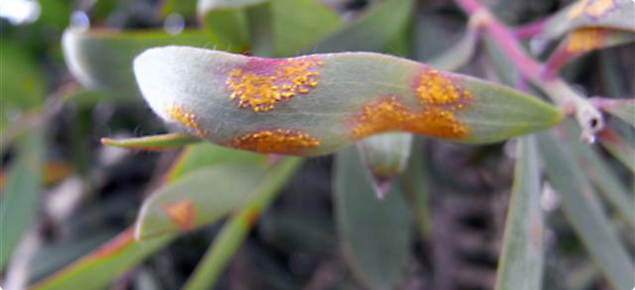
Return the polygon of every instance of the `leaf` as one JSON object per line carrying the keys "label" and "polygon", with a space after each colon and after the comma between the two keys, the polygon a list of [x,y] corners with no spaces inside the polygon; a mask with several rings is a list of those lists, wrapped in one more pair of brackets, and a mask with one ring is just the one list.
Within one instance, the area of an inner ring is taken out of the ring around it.
{"label": "leaf", "polygon": [[427,158],[424,153],[425,147],[423,141],[415,139],[412,146],[412,151],[406,171],[400,177],[400,182],[401,188],[407,199],[412,212],[413,212],[420,232],[423,238],[422,240],[426,240],[430,237],[431,227],[431,213],[430,204],[428,200],[429,196],[428,184],[429,180],[428,173],[426,170],[426,162]]}
{"label": "leaf", "polygon": [[627,143],[623,137],[615,131],[609,128],[604,128],[597,136],[600,144],[610,153],[625,166],[632,172],[635,174],[635,162],[632,161],[635,160],[635,149],[631,144]]}
{"label": "leaf", "polygon": [[165,246],[176,237],[172,235],[167,235],[160,238],[147,241],[141,243],[134,241],[132,228],[130,228],[108,242],[101,247],[47,278],[34,286],[31,290],[62,290],[75,289],[80,285],[82,290],[97,290],[104,289],[109,285],[112,280],[121,275],[160,249]]}
{"label": "leaf", "polygon": [[18,145],[18,155],[12,165],[6,182],[6,186],[2,191],[0,195],[0,220],[2,225],[0,239],[0,271],[2,270],[11,257],[16,247],[33,220],[38,208],[38,202],[39,196],[42,190],[42,171],[44,155],[44,140],[43,132],[39,130],[35,130],[28,133]]}
{"label": "leaf", "polygon": [[167,0],[163,2],[161,9],[161,13],[163,16],[167,16],[173,13],[177,13],[181,15],[187,19],[196,17],[197,2],[200,2],[196,0]]}
{"label": "leaf", "polygon": [[591,101],[596,106],[602,110],[611,114],[617,117],[623,121],[627,123],[633,127],[635,127],[635,99],[620,99],[598,98],[592,98]]}
{"label": "leaf", "polygon": [[593,50],[611,47],[628,43],[635,41],[635,33],[617,30],[613,30],[606,28],[581,28],[571,31],[550,56],[543,69],[543,75],[547,77],[552,77],[556,75],[564,65],[581,56]]}
{"label": "leaf", "polygon": [[376,199],[373,193],[373,186],[370,177],[362,167],[357,154],[352,146],[337,154],[335,163],[334,190],[335,213],[338,232],[344,248],[344,254],[354,275],[367,288],[373,290],[396,289],[404,277],[404,271],[410,247],[410,225],[406,201],[397,186],[393,186],[389,195],[381,201]]}
{"label": "leaf", "polygon": [[207,143],[197,144],[198,145],[189,146],[181,153],[166,176],[166,181],[171,182],[175,181],[186,174],[202,168],[220,165],[229,163],[234,164],[250,165],[258,167],[267,167],[266,156],[249,152],[226,148]]}
{"label": "leaf", "polygon": [[305,53],[326,52],[361,51],[369,51],[382,52],[386,50],[390,44],[390,40],[403,29],[410,19],[410,14],[413,7],[413,0],[387,0],[375,5],[351,23],[320,41],[309,51]]}
{"label": "leaf", "polygon": [[272,0],[271,5],[273,19],[274,41],[274,51],[276,56],[292,56],[297,55],[299,51],[310,47],[326,35],[333,32],[340,27],[341,23],[339,16],[328,8],[323,3],[312,0]]}
{"label": "leaf", "polygon": [[34,58],[16,43],[2,37],[0,40],[0,58],[2,62],[0,66],[0,97],[0,132],[7,128],[17,116],[28,112],[42,105],[45,94],[45,77],[40,70]]}
{"label": "leaf", "polygon": [[201,47],[214,46],[203,34],[195,31],[185,31],[177,35],[171,35],[163,31],[136,31],[123,33],[89,30],[82,30],[74,28],[69,28],[64,33],[62,41],[66,63],[74,77],[85,87],[95,90],[102,90],[130,96],[138,96],[138,89],[132,74],[132,61],[134,57],[146,49],[157,46],[174,45],[185,45]]}
{"label": "leaf", "polygon": [[393,131],[408,132],[463,143],[490,143],[549,127],[561,121],[561,113],[553,107],[519,91],[470,77],[436,70],[422,64],[399,58],[380,54],[359,52],[353,53],[319,54],[287,59],[265,59],[186,47],[165,47],[147,50],[135,60],[135,74],[146,101],[161,118],[179,125],[191,134],[221,145],[264,153],[310,156],[331,153],[350,143],[375,134]]}
{"label": "leaf", "polygon": [[497,271],[495,290],[511,289],[516,290],[533,290],[542,288],[543,262],[543,238],[544,228],[540,202],[540,183],[539,158],[533,136],[520,137],[517,148],[517,158],[515,168],[513,185],[506,222],[502,248]]}
{"label": "leaf", "polygon": [[202,21],[204,32],[212,42],[221,45],[222,47],[229,48],[233,51],[246,51],[250,45],[250,35],[248,18],[246,14],[246,9],[268,2],[268,0],[198,0],[197,13]]}
{"label": "leaf", "polygon": [[428,62],[429,65],[443,70],[454,71],[468,63],[472,58],[478,43],[480,32],[476,29],[468,28],[463,37],[449,49],[440,55],[436,56]]}
{"label": "leaf", "polygon": [[143,204],[136,223],[135,237],[138,241],[162,235],[189,231],[216,221],[230,212],[244,201],[250,193],[254,190],[266,173],[266,167],[226,164],[226,165],[202,168],[187,174],[174,182],[162,187],[154,193]]}
{"label": "leaf", "polygon": [[594,27],[598,27],[635,32],[635,22],[632,21],[632,12],[635,8],[635,4],[630,0],[580,0],[570,5],[547,19],[543,32],[537,36],[537,39],[546,40],[551,40],[560,36],[568,32],[579,28]]}
{"label": "leaf", "polygon": [[596,186],[613,207],[617,210],[617,212],[631,227],[635,228],[635,200],[632,199],[631,194],[615,172],[602,158],[598,151],[594,148],[576,141],[574,136],[579,136],[580,130],[571,124],[571,122],[567,122],[566,131],[563,135],[570,147],[577,164],[575,165],[583,170],[583,171]]}
{"label": "leaf", "polygon": [[372,179],[377,196],[380,199],[384,198],[390,191],[391,184],[394,178],[406,169],[410,155],[412,141],[413,137],[411,134],[397,133],[384,133],[366,138],[357,143],[358,151],[362,162],[373,178]]}
{"label": "leaf", "polygon": [[232,215],[208,250],[203,259],[199,264],[193,274],[182,289],[189,290],[200,290],[209,289],[213,286],[225,267],[229,260],[240,246],[242,242],[261,214],[273,201],[282,188],[299,167],[302,163],[302,159],[294,158],[283,158],[277,166],[273,167],[266,177],[262,179],[251,195],[248,201]]}
{"label": "leaf", "polygon": [[627,289],[635,285],[635,279],[632,274],[633,265],[628,253],[620,242],[600,204],[595,192],[581,170],[575,162],[565,143],[559,142],[551,135],[547,133],[539,134],[538,142],[545,172],[554,188],[561,195],[563,211],[591,257],[612,287],[616,290]]}
{"label": "leaf", "polygon": [[171,149],[194,143],[200,142],[200,139],[185,133],[172,133],[174,134],[169,134],[150,136],[138,138],[120,139],[116,139],[102,138],[100,142],[104,145],[141,150],[151,150],[149,151]]}

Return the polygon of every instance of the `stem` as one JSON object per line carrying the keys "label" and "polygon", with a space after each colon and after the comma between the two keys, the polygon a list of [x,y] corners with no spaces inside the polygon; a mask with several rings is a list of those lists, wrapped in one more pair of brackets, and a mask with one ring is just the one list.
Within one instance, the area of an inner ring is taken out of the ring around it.
{"label": "stem", "polygon": [[537,86],[551,98],[556,103],[564,108],[566,112],[575,114],[576,118],[582,129],[582,136],[583,140],[592,141],[595,134],[603,128],[604,124],[602,115],[599,110],[584,97],[572,89],[564,80],[557,76],[548,76],[542,73],[545,65],[529,56],[519,42],[517,38],[507,26],[499,21],[490,11],[477,0],[454,0],[468,15],[478,19],[478,24],[482,29],[490,32],[491,38],[499,44],[506,55],[518,66],[520,73],[532,83]]}

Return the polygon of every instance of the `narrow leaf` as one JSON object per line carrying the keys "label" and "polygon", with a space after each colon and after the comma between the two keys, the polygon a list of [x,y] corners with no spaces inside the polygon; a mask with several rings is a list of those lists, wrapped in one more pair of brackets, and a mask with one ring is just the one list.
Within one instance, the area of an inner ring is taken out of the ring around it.
{"label": "narrow leaf", "polygon": [[408,132],[463,143],[488,143],[501,141],[511,137],[550,127],[561,120],[561,113],[553,107],[524,93],[499,85],[466,76],[439,71],[428,66],[400,58],[380,54],[362,53],[319,54],[287,59],[265,59],[186,47],[166,47],[147,50],[135,60],[135,75],[146,100],[156,113],[165,120],[179,124],[191,134],[220,145],[259,152],[308,156],[331,153],[350,143],[375,134],[394,131]]}
{"label": "narrow leaf", "polygon": [[122,139],[116,139],[102,138],[100,142],[104,145],[141,150],[148,150],[152,151],[159,150],[171,149],[194,143],[200,142],[200,139],[188,134],[180,133],[172,133],[174,134],[157,135],[138,138]]}
{"label": "narrow leaf", "polygon": [[543,32],[537,36],[538,39],[549,40],[556,38],[578,28],[591,27],[598,27],[635,32],[635,24],[632,20],[635,3],[630,0],[579,0],[552,16],[545,22],[545,27]]}
{"label": "narrow leaf", "polygon": [[236,211],[232,215],[229,220],[224,226],[214,242],[209,248],[203,259],[197,267],[194,273],[183,288],[185,290],[202,290],[212,288],[228,262],[240,246],[247,235],[258,219],[260,215],[273,201],[282,188],[301,164],[302,160],[295,158],[284,158],[278,165],[274,167],[255,189],[246,203]]}
{"label": "narrow leaf", "polygon": [[17,146],[18,154],[10,169],[9,175],[7,178],[6,185],[0,194],[0,224],[2,225],[0,239],[0,271],[2,270],[11,257],[19,242],[30,225],[37,211],[39,197],[42,190],[42,172],[44,153],[44,147],[43,132],[39,130],[35,130],[28,133],[20,142]]}
{"label": "narrow leaf", "polygon": [[544,231],[543,220],[540,203],[540,185],[539,158],[533,136],[520,137],[517,148],[517,157],[514,175],[514,180],[505,227],[502,250],[499,261],[495,289],[500,290],[506,289],[511,290],[533,290],[542,288],[543,264],[543,236]]}
{"label": "narrow leaf", "polygon": [[71,27],[64,32],[62,42],[66,63],[74,77],[85,87],[96,90],[103,90],[131,96],[139,95],[132,73],[132,61],[134,57],[144,50],[155,46],[174,45],[185,45],[201,47],[214,46],[203,34],[193,31],[185,31],[177,35],[171,35],[163,31],[126,32],[122,33],[75,29]]}
{"label": "narrow leaf", "polygon": [[410,244],[410,225],[406,201],[397,186],[393,186],[390,195],[380,201],[375,198],[373,186],[370,177],[361,165],[357,153],[352,146],[337,155],[335,163],[335,184],[334,191],[335,212],[338,232],[342,241],[345,256],[355,277],[369,289],[374,290],[394,289],[402,281],[407,258],[409,254]]}
{"label": "narrow leaf", "polygon": [[312,49],[314,44],[326,35],[333,32],[340,27],[341,23],[339,16],[328,8],[324,4],[314,0],[272,0],[271,11],[273,15],[274,43],[274,54],[277,56],[296,56],[300,50],[307,49]]}
{"label": "narrow leaf", "polygon": [[248,8],[257,6],[261,4],[269,2],[269,0],[198,0],[197,13],[202,21],[205,33],[211,41],[227,48],[231,48],[232,51],[247,51],[250,47],[250,38],[249,23],[246,11]]}
{"label": "narrow leaf", "polygon": [[413,212],[420,232],[423,238],[422,240],[427,240],[431,231],[431,212],[428,189],[428,173],[426,170],[426,157],[424,153],[425,148],[424,143],[416,139],[413,143],[411,156],[405,173],[400,176],[400,184],[403,192],[406,196],[412,212]]}
{"label": "narrow leaf", "polygon": [[621,99],[599,98],[592,98],[591,101],[595,105],[602,110],[611,114],[617,117],[623,121],[627,123],[633,127],[635,127],[635,99]]}
{"label": "narrow leaf", "polygon": [[428,62],[430,66],[432,66],[443,70],[454,71],[468,63],[476,50],[476,46],[478,43],[480,31],[469,27],[462,38],[448,50],[432,59]]}
{"label": "narrow leaf", "polygon": [[606,28],[579,28],[569,33],[567,36],[550,56],[543,69],[543,74],[547,77],[552,77],[556,75],[563,66],[582,55],[594,50],[611,47],[635,41],[635,33],[626,31],[617,30],[613,30]]}
{"label": "narrow leaf", "polygon": [[264,168],[268,165],[266,161],[266,156],[249,152],[226,148],[207,143],[197,144],[198,145],[189,146],[181,153],[173,165],[166,177],[166,182],[173,182],[182,177],[186,174],[202,168],[226,164],[239,164],[250,165]]}
{"label": "narrow leaf", "polygon": [[594,148],[576,141],[575,139],[580,133],[578,128],[569,122],[567,122],[566,131],[563,135],[570,147],[577,164],[595,185],[623,219],[627,223],[635,229],[635,201],[623,181],[619,179],[617,174],[602,158],[598,151]]}
{"label": "narrow leaf", "polygon": [[352,22],[336,32],[328,36],[323,40],[318,42],[311,50],[305,51],[305,53],[326,52],[361,51],[385,52],[390,44],[390,40],[403,29],[409,20],[413,5],[413,0],[387,0],[373,6],[367,11]]}
{"label": "narrow leaf", "polygon": [[635,160],[635,149],[632,144],[629,143],[621,136],[615,131],[609,128],[604,128],[597,136],[600,144],[606,149],[618,160],[632,172],[635,174],[635,162],[632,160]]}
{"label": "narrow leaf", "polygon": [[61,290],[76,289],[80,286],[82,290],[98,290],[105,289],[110,283],[113,280],[144,260],[146,258],[165,246],[175,238],[175,236],[167,235],[160,238],[140,243],[135,241],[133,237],[133,229],[130,228],[109,241],[99,248],[91,253],[54,274],[34,286],[31,290]]}
{"label": "narrow leaf", "polygon": [[545,172],[556,191],[560,193],[562,200],[563,211],[591,257],[612,287],[616,290],[627,289],[635,285],[635,279],[633,275],[633,265],[628,253],[620,242],[597,198],[596,194],[589,182],[575,162],[568,148],[548,133],[543,133],[539,135],[538,141]]}
{"label": "narrow leaf", "polygon": [[223,165],[221,166],[208,167],[191,172],[178,180],[161,188],[145,201],[138,216],[136,226],[135,239],[142,240],[160,235],[176,233],[187,231],[212,223],[230,212],[244,201],[248,195],[254,190],[266,173],[266,168],[246,165]]}

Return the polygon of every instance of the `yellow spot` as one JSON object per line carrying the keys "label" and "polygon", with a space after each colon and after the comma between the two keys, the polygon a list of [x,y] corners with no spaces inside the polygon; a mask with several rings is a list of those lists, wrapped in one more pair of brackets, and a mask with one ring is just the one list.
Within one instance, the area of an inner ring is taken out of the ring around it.
{"label": "yellow spot", "polygon": [[598,18],[605,14],[610,10],[616,7],[615,0],[580,0],[572,7],[568,14],[569,18],[576,18],[582,15],[583,13],[591,17]]}
{"label": "yellow spot", "polygon": [[269,154],[273,153],[278,154],[298,155],[309,149],[315,148],[320,145],[320,142],[316,139],[307,134],[297,130],[278,129],[276,130],[266,130],[248,134],[235,138],[230,145],[235,148]]}
{"label": "yellow spot", "polygon": [[171,204],[168,204],[163,207],[166,213],[173,223],[177,225],[179,229],[183,230],[183,231],[192,229],[194,227],[195,211],[192,201],[188,199],[182,201]]}
{"label": "yellow spot", "polygon": [[197,117],[192,113],[188,111],[182,107],[177,105],[173,105],[166,108],[166,112],[172,120],[177,122],[189,130],[193,132],[197,137],[203,137],[207,135],[207,131],[201,128],[200,124],[197,121]]}
{"label": "yellow spot", "polygon": [[592,17],[597,18],[603,15],[608,11],[614,8],[615,6],[615,0],[596,0],[589,3],[588,4],[585,10],[587,15],[588,15]]}
{"label": "yellow spot", "polygon": [[462,107],[462,104],[459,104],[460,101],[469,100],[471,97],[469,91],[462,89],[455,85],[438,71],[433,69],[426,69],[421,75],[418,81],[416,89],[417,95],[420,101],[425,105],[454,105]]}
{"label": "yellow spot", "polygon": [[245,68],[240,68],[232,70],[229,74],[226,84],[231,93],[230,98],[238,100],[239,106],[243,108],[249,107],[258,112],[265,112],[273,109],[277,102],[291,98],[300,94],[306,94],[318,85],[319,72],[315,71],[315,67],[322,65],[322,62],[310,57],[303,58],[268,61],[255,61],[254,68],[249,65]]}
{"label": "yellow spot", "polygon": [[451,139],[459,139],[468,136],[468,128],[457,119],[452,111],[434,107],[424,109],[420,112],[415,112],[411,111],[398,101],[396,97],[391,96],[389,97],[383,97],[364,106],[355,121],[355,126],[353,130],[353,138],[357,140],[374,134],[391,131],[406,131],[440,138]]}
{"label": "yellow spot", "polygon": [[567,51],[574,53],[578,53],[585,52],[601,47],[603,45],[607,32],[605,29],[597,28],[581,28],[583,29],[578,29],[569,34],[566,45]]}

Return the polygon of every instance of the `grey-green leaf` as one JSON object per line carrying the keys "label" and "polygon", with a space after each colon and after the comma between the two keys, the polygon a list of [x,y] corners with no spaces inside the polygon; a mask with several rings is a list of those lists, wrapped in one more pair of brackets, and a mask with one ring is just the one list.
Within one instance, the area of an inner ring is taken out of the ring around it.
{"label": "grey-green leaf", "polygon": [[538,142],[545,172],[555,189],[561,196],[563,209],[566,216],[593,260],[611,285],[616,290],[628,289],[635,285],[635,277],[633,277],[633,264],[627,251],[619,240],[598,199],[595,191],[584,174],[575,162],[565,143],[558,142],[552,134],[546,132],[539,135]]}
{"label": "grey-green leaf", "polygon": [[0,195],[0,221],[2,226],[0,237],[0,270],[2,270],[12,255],[20,240],[33,220],[38,208],[38,201],[42,188],[42,167],[44,155],[44,136],[41,130],[37,129],[27,133],[23,140],[18,144],[18,156],[12,164],[6,183],[5,187]]}
{"label": "grey-green leaf", "polygon": [[409,212],[404,197],[397,186],[393,186],[390,194],[383,200],[376,199],[370,175],[363,169],[356,151],[352,146],[336,155],[335,168],[335,186],[334,190],[335,212],[338,232],[344,248],[344,254],[355,276],[367,289],[378,290],[394,289],[403,280],[406,262],[409,255],[411,231],[409,220]]}
{"label": "grey-green leaf", "polygon": [[495,290],[534,290],[542,288],[543,265],[543,239],[544,231],[543,220],[540,203],[540,182],[539,159],[534,136],[519,137],[517,148],[517,156],[514,176],[514,180],[505,227],[502,250],[499,260]]}

